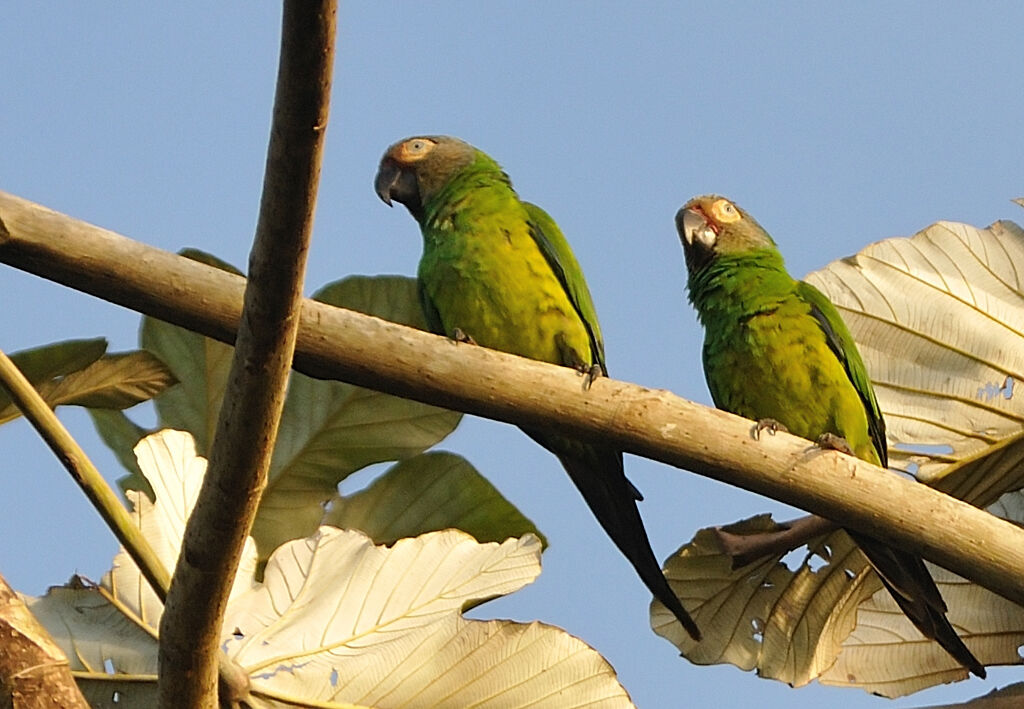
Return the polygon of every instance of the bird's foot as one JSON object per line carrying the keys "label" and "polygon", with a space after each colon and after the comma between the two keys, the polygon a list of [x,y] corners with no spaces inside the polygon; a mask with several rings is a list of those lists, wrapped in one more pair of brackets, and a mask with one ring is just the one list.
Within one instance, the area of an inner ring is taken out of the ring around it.
{"label": "bird's foot", "polygon": [[474,339],[460,328],[456,327],[453,332],[451,339],[457,343],[462,343],[474,345],[478,344]]}
{"label": "bird's foot", "polygon": [[588,390],[596,379],[605,376],[603,369],[600,364],[595,363],[588,367],[584,365],[578,368],[584,376],[583,385],[584,392]]}
{"label": "bird's foot", "polygon": [[818,437],[816,442],[820,449],[835,450],[844,453],[848,455],[855,456],[854,452],[846,439],[833,433],[827,432]]}
{"label": "bird's foot", "polygon": [[780,422],[771,418],[764,418],[759,420],[752,430],[752,435],[755,440],[759,440],[761,432],[766,430],[772,435],[779,431],[788,433],[788,428]]}

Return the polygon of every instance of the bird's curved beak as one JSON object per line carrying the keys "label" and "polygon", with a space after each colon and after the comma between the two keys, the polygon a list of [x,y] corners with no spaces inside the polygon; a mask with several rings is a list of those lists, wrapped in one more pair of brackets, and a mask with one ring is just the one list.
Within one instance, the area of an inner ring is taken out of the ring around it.
{"label": "bird's curved beak", "polygon": [[681,208],[676,216],[677,230],[688,246],[696,242],[705,246],[713,244],[717,235],[713,226],[701,210],[692,208]]}
{"label": "bird's curved beak", "polygon": [[375,191],[382,201],[389,206],[393,206],[392,201],[392,190],[401,178],[402,170],[397,164],[390,160],[384,159],[381,163],[374,182]]}

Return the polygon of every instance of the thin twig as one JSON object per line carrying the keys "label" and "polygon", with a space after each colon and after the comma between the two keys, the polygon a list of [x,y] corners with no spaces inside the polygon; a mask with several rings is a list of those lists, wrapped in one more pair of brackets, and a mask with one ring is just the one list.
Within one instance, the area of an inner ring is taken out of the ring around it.
{"label": "thin twig", "polygon": [[714,532],[723,553],[731,556],[733,569],[737,569],[760,560],[768,556],[781,556],[805,544],[813,538],[835,531],[839,527],[834,522],[815,515],[808,515],[786,522],[779,523],[777,531],[746,534],[738,534],[721,527],[714,528]]}
{"label": "thin twig", "polygon": [[[306,257],[312,230],[333,67],[336,1],[287,0],[284,4],[281,49],[276,94],[260,212],[250,262],[242,318],[224,400],[209,458],[209,468],[185,532],[183,545],[160,627],[159,706],[165,709],[212,707],[217,705],[217,669],[222,618],[241,554],[264,488],[283,403],[295,345]],[[235,695],[219,697],[222,704],[233,704],[244,698],[244,688],[221,687]]]}
{"label": "thin twig", "polygon": [[170,575],[116,494],[44,400],[6,354],[0,350],[0,385],[8,392],[11,399],[44,440],[80,487],[136,564],[158,598],[163,601],[166,597],[170,582]]}

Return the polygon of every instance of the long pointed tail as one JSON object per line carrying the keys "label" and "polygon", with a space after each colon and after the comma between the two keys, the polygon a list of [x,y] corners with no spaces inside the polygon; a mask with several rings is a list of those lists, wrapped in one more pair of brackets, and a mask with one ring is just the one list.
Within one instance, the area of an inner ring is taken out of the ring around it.
{"label": "long pointed tail", "polygon": [[532,431],[526,431],[530,436],[556,454],[598,521],[615,544],[633,566],[641,579],[653,595],[671,611],[694,640],[700,640],[701,634],[695,622],[672,590],[663,574],[652,549],[637,506],[638,492],[625,476],[621,452],[609,447],[591,445],[572,440],[548,436]]}
{"label": "long pointed tail", "polygon": [[851,531],[851,536],[861,549],[897,603],[906,615],[925,636],[934,640],[959,663],[980,678],[986,678],[986,670],[961,639],[946,617],[947,607],[935,583],[920,557],[888,546],[873,539]]}

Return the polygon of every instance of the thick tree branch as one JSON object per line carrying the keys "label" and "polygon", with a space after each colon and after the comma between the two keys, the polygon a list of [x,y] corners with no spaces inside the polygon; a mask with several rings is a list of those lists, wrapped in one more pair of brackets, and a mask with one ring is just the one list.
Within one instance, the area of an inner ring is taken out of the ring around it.
{"label": "thick tree branch", "polygon": [[[581,377],[568,370],[472,346],[458,345],[439,337],[308,300],[304,302],[294,367],[313,376],[338,379],[422,401],[524,426],[555,428],[581,437],[615,442],[626,450],[784,501],[915,552],[1024,606],[1024,530],[944,494],[836,452],[819,450],[807,441],[782,433],[753,440],[750,421],[678,398],[671,393],[609,379],[599,379],[584,393]],[[240,312],[244,279],[144,245],[0,192],[0,261],[230,343]]]}
{"label": "thick tree branch", "polygon": [[88,705],[74,680],[66,656],[9,585],[0,576],[0,708],[25,709],[46,709],[54,707],[87,709]]}
{"label": "thick tree branch", "polygon": [[[266,482],[294,351],[306,258],[312,230],[330,95],[337,7],[335,0],[286,0],[283,12],[281,54],[262,199],[235,351],[209,460],[209,469],[185,532],[184,541],[160,625],[159,706],[164,709],[218,706],[217,680],[221,621],[239,561]],[[222,687],[221,704],[234,704],[245,696],[237,687]]]}

